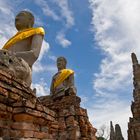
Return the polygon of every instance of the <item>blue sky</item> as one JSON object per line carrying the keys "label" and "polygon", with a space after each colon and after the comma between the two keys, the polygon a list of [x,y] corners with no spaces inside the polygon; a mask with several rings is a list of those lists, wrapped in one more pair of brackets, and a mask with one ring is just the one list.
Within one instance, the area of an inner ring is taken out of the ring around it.
{"label": "blue sky", "polygon": [[27,0],[29,1],[21,0],[0,0],[0,46],[2,47],[7,40],[17,32],[14,26],[14,18],[17,13],[22,10],[30,10],[34,15],[36,20],[35,22],[35,26],[43,26],[46,32],[40,56],[33,68],[33,82],[32,86],[37,88],[37,95],[40,96],[49,94],[49,89],[52,75],[57,72],[55,64],[56,58],[59,56],[65,56],[68,61],[68,68],[75,70],[75,82],[78,92],[77,94],[83,99],[81,105],[88,110],[89,118],[95,127],[98,128],[104,124],[108,126],[111,120],[115,123],[120,123],[123,133],[126,139],[127,133],[127,124],[128,120],[131,115],[130,108],[132,97],[132,90],[133,88],[131,59],[130,56],[131,52],[135,52],[140,60],[140,43],[139,39],[140,35],[140,15],[139,17],[140,9],[140,4],[139,0],[132,1],[130,0],[86,0]]}

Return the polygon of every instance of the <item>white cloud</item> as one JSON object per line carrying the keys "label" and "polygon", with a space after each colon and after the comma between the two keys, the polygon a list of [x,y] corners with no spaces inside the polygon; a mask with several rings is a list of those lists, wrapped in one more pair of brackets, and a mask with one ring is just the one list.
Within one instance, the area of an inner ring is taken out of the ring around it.
{"label": "white cloud", "polygon": [[54,20],[60,20],[59,16],[51,9],[45,0],[35,0],[35,3],[40,6],[44,14],[44,15],[52,17]]}
{"label": "white cloud", "polygon": [[47,55],[45,54],[49,51],[50,45],[49,47],[49,43],[44,40],[43,41],[40,53],[38,60],[39,61],[41,61],[44,55]]}
{"label": "white cloud", "polygon": [[54,61],[55,63],[57,59],[57,57],[53,55],[49,55],[49,57],[48,55],[49,59]]}
{"label": "white cloud", "polygon": [[68,0],[55,0],[55,1],[61,9],[61,15],[64,19],[65,17],[66,23],[66,27],[68,28],[74,25],[74,20],[73,13],[69,8]]}
{"label": "white cloud", "polygon": [[[104,58],[100,65],[100,72],[94,75],[93,87],[96,92],[96,95],[101,98],[113,96],[119,97],[121,92],[124,96],[128,96],[131,92],[132,86],[132,74],[131,53],[136,51],[136,54],[140,54],[140,25],[139,27],[140,19],[139,15],[140,11],[140,1],[138,0],[133,1],[129,0],[111,0],[113,1],[107,0],[89,0],[90,6],[93,13],[92,20],[92,30],[95,34],[95,39],[97,42],[100,49],[104,54]],[[128,119],[130,115],[129,103],[124,105],[124,101],[128,99],[121,99],[123,103],[118,102],[115,106],[119,106],[116,108],[109,106],[111,108],[110,111],[106,108],[100,109],[100,113],[98,110],[94,110],[94,114],[96,114],[93,122],[98,122],[96,123],[101,124],[103,119],[102,117],[95,118],[97,116],[102,116],[104,113],[104,121],[114,119],[115,122],[120,121],[120,123],[127,123]],[[127,128],[126,125],[122,125],[123,131],[126,137]],[[110,98],[107,102],[111,102]],[[128,94],[128,89],[130,91]],[[137,57],[140,58],[140,55]],[[106,102],[104,101],[103,105]]]}
{"label": "white cloud", "polygon": [[61,15],[65,20],[66,23],[64,28],[57,34],[56,39],[59,44],[64,48],[66,48],[71,45],[71,41],[70,41],[67,39],[66,39],[65,35],[67,30],[72,27],[75,23],[74,22],[74,18],[72,10],[70,10],[68,0],[60,0],[62,1],[58,0],[55,0],[56,4],[57,3],[61,10]]}
{"label": "white cloud", "polygon": [[5,0],[6,1],[0,0],[0,11],[5,14],[7,15],[12,14],[11,12],[12,8],[8,3],[8,2],[9,1]]}
{"label": "white cloud", "polygon": [[71,42],[67,39],[65,38],[65,34],[63,32],[59,32],[56,37],[56,41],[64,48],[66,48],[71,45]]}
{"label": "white cloud", "polygon": [[10,7],[10,5],[6,2],[8,1],[4,1],[0,0],[0,11],[1,15],[0,30],[0,48],[2,48],[5,43],[6,43],[9,38],[13,36],[16,32],[16,29],[15,29],[13,21],[14,21],[14,13],[12,11],[12,7]]}
{"label": "white cloud", "polygon": [[51,56],[48,52],[50,47],[48,43],[48,41],[47,43],[44,39],[41,49],[40,54],[38,59],[33,66],[33,72],[38,73],[42,72],[46,72],[55,73],[57,70],[56,66],[53,64],[48,64],[47,62],[45,65],[43,61],[42,63],[43,56],[46,56],[53,61],[57,60],[56,59],[56,57],[52,55]]}
{"label": "white cloud", "polygon": [[47,65],[45,65],[40,62],[36,62],[33,67],[33,72],[35,73],[48,72],[52,74],[57,72],[57,69],[55,65],[45,64]]}
{"label": "white cloud", "polygon": [[49,95],[50,91],[48,85],[43,81],[41,81],[37,83],[32,83],[32,89],[34,89],[35,87],[36,91],[36,95],[39,96],[44,96]]}
{"label": "white cloud", "polygon": [[69,41],[69,40],[65,38],[66,31],[74,25],[74,18],[72,10],[70,10],[68,2],[68,0],[55,0],[50,3],[54,6],[56,6],[57,11],[59,6],[60,10],[56,12],[54,9],[54,8],[49,7],[48,3],[44,0],[35,0],[35,3],[39,6],[40,6],[42,10],[44,15],[49,16],[55,20],[59,20],[63,25],[64,22],[63,28],[64,26],[64,28],[60,30],[56,37],[57,42],[64,48],[65,48],[71,45],[71,41]]}
{"label": "white cloud", "polygon": [[84,108],[84,106],[88,101],[88,97],[84,95],[82,95],[80,96],[81,100],[81,106],[83,106]]}

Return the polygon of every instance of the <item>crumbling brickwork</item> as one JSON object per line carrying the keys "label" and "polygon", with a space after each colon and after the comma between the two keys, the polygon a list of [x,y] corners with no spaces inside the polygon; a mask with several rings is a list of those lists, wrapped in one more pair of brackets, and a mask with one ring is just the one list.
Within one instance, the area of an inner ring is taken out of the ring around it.
{"label": "crumbling brickwork", "polygon": [[44,97],[40,97],[41,102],[47,107],[52,109],[54,112],[58,112],[55,114],[58,116],[56,116],[58,123],[59,140],[96,140],[95,136],[96,130],[91,124],[89,121],[87,113],[87,110],[80,107],[80,105],[81,99],[78,97],[74,95],[70,95],[72,96],[63,96],[54,100],[50,100],[52,99],[48,96]]}
{"label": "crumbling brickwork", "polygon": [[140,140],[140,64],[138,64],[138,61],[135,54],[133,52],[132,54],[133,70],[133,74],[134,76],[133,81],[134,79],[133,83],[134,85],[133,96],[134,100],[131,105],[131,109],[133,117],[131,118],[130,119],[128,125],[128,140]]}
{"label": "crumbling brickwork", "polygon": [[80,103],[81,99],[76,96],[65,96],[60,99],[52,100],[49,96],[37,98],[35,94],[25,83],[21,81],[16,79],[8,74],[0,70],[0,139],[5,140],[96,140],[95,136],[96,130],[91,124],[88,119],[87,112],[86,110],[80,107]]}

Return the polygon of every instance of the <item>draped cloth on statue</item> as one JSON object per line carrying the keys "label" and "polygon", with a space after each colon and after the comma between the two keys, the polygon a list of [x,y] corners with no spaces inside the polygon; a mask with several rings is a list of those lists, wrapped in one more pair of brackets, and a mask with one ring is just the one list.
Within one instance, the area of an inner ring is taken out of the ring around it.
{"label": "draped cloth on statue", "polygon": [[43,28],[42,27],[38,27],[36,28],[32,28],[26,29],[22,31],[17,32],[17,34],[7,41],[7,42],[3,47],[2,49],[8,49],[9,48],[16,43],[22,40],[27,38],[36,34],[45,35],[45,32]]}
{"label": "draped cloth on statue", "polygon": [[72,74],[74,73],[74,71],[70,69],[64,69],[60,71],[60,73],[56,79],[55,78],[54,84],[54,88],[56,88],[58,86],[66,79]]}

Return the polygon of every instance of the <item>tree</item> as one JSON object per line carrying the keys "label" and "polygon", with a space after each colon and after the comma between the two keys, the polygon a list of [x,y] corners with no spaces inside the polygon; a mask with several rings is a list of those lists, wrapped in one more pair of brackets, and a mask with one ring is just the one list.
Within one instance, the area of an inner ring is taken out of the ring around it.
{"label": "tree", "polygon": [[98,129],[97,134],[97,140],[108,140],[109,138],[109,128],[105,125],[103,125]]}

